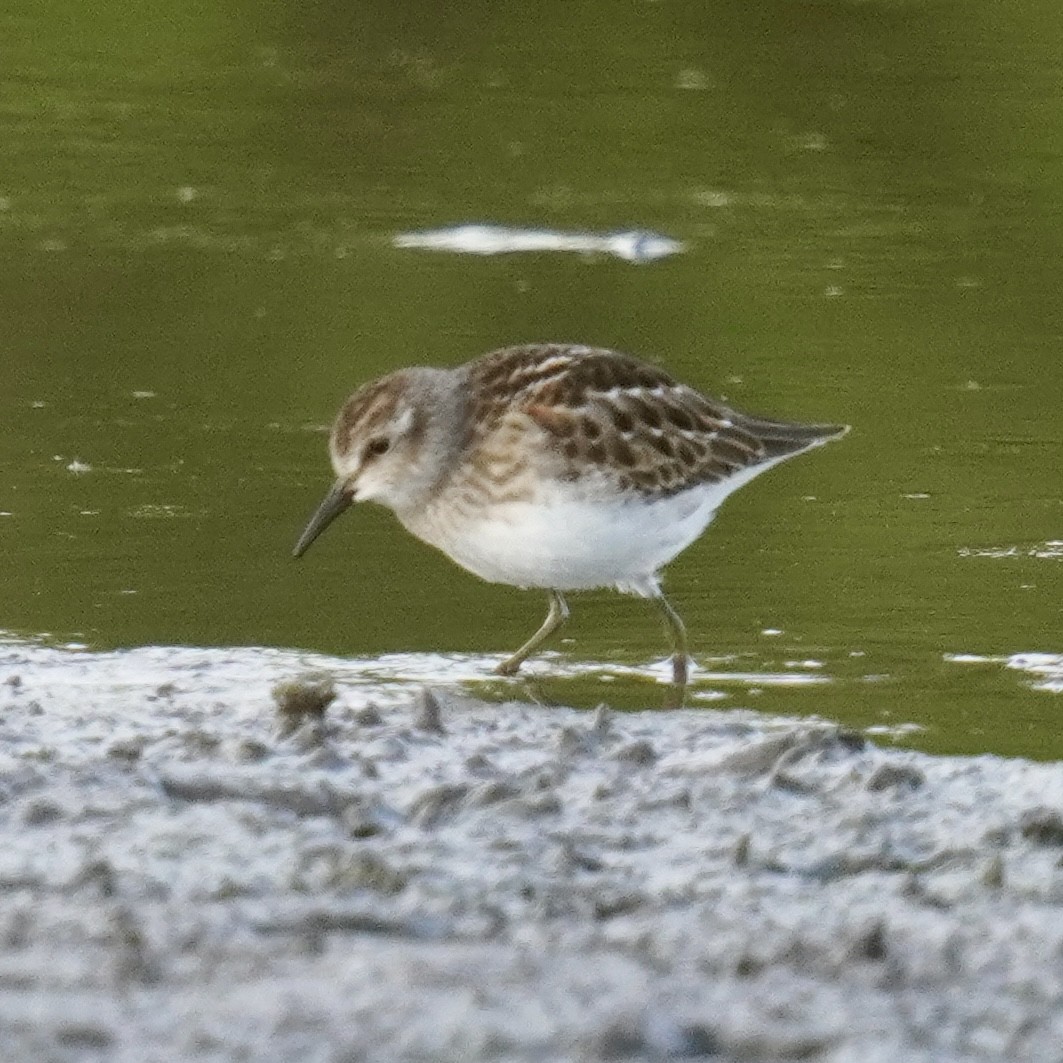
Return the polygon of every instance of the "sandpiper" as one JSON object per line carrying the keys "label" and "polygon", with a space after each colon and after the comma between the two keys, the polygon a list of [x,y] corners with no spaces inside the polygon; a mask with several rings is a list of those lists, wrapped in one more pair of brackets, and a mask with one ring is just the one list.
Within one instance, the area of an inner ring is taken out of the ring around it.
{"label": "sandpiper", "polygon": [[702,533],[728,495],[779,462],[844,435],[848,425],[791,423],[746,415],[675,380],[665,370],[618,352],[578,345],[538,344],[499,349],[453,369],[409,367],[365,384],[345,401],[330,432],[330,456],[337,480],[297,541],[293,555],[299,558],[332,520],[355,502],[374,501],[389,507],[406,529],[486,581],[548,590],[550,608],[543,624],[527,642],[497,666],[497,672],[511,676],[569,617],[563,592],[603,587],[653,599],[671,632],[673,682],[686,684],[689,658],[684,624],[660,590],[659,571]]}

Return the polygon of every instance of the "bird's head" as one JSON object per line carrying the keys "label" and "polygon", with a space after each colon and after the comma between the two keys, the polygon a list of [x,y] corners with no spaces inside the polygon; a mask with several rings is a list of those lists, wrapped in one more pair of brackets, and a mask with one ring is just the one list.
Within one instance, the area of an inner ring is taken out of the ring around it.
{"label": "bird's head", "polygon": [[356,502],[375,501],[399,512],[419,504],[441,475],[440,412],[448,408],[448,388],[443,387],[443,374],[434,370],[402,370],[366,384],[351,395],[340,410],[330,433],[329,450],[336,481],[310,520],[292,552],[299,558],[336,517]]}

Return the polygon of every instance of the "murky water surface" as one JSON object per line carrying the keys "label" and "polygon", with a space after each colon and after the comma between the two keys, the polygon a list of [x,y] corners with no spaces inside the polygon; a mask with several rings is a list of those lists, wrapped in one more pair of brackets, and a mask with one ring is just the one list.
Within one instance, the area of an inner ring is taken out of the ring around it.
{"label": "murky water surface", "polygon": [[[323,430],[346,393],[366,378],[409,363],[450,365],[499,345],[546,338],[609,345],[662,361],[686,381],[755,411],[854,424],[848,439],[771,472],[732,499],[707,535],[672,566],[666,579],[701,666],[689,703],[825,716],[938,751],[991,751],[1048,758],[1062,755],[1063,551],[1063,294],[1063,136],[1058,121],[1063,23],[1055,7],[841,2],[799,6],[661,4],[483,7],[398,13],[384,5],[193,5],[176,11],[102,4],[88,23],[58,2],[0,18],[0,368],[0,628],[16,637],[110,649],[147,645],[294,647],[363,661],[381,690],[403,677],[473,684],[481,695],[529,697],[526,687],[478,679],[541,621],[539,595],[482,584],[405,535],[383,511],[352,512],[297,565],[289,548],[329,481]],[[567,638],[531,669],[531,697],[580,705],[646,706],[659,698],[665,642],[655,613],[643,603],[605,593],[576,596]],[[472,223],[517,244],[489,254],[453,236]]]}

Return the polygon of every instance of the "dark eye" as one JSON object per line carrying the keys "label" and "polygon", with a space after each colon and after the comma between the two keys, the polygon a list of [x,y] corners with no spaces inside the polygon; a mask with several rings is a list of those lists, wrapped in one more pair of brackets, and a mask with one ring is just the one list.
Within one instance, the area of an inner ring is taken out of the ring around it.
{"label": "dark eye", "polygon": [[385,437],[379,437],[370,441],[366,448],[366,453],[368,457],[376,457],[385,454],[389,449],[391,444],[389,439]]}

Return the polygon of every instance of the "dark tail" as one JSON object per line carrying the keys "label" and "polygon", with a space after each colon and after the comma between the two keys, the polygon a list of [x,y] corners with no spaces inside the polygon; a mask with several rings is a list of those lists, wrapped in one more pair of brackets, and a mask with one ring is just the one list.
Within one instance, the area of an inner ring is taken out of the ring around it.
{"label": "dark tail", "polygon": [[739,415],[734,424],[754,437],[765,447],[765,460],[793,455],[810,448],[821,445],[843,436],[849,431],[850,426],[833,424],[805,424],[770,420]]}

